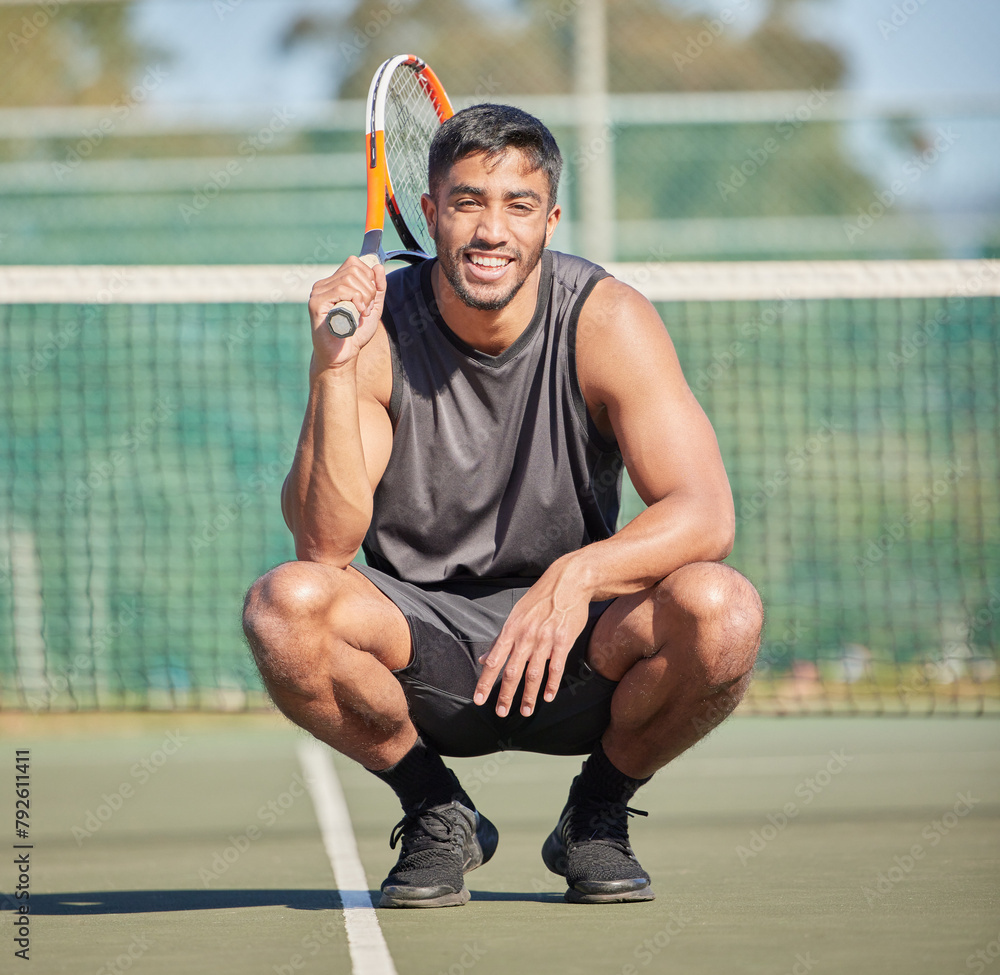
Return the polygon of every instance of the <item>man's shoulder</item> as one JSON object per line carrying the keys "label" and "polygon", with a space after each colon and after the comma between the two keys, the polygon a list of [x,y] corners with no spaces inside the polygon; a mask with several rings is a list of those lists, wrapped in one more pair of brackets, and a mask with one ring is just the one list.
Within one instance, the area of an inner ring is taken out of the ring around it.
{"label": "man's shoulder", "polygon": [[603,267],[585,258],[565,252],[550,250],[552,274],[553,280],[571,291],[576,292],[580,291],[589,284],[610,277],[610,273]]}
{"label": "man's shoulder", "polygon": [[576,286],[575,290],[586,290],[587,299],[580,309],[580,323],[588,322],[605,330],[610,327],[629,328],[628,321],[634,317],[660,319],[650,301],[636,288],[618,279],[608,270],[600,265],[574,255],[557,254],[556,267],[561,269],[564,278]]}
{"label": "man's shoulder", "polygon": [[626,383],[644,363],[659,356],[665,347],[671,344],[665,325],[654,305],[639,290],[607,273],[593,287],[580,312],[577,328],[576,349],[579,376],[585,389]]}
{"label": "man's shoulder", "polygon": [[658,318],[656,311],[646,297],[634,287],[618,279],[603,266],[580,256],[551,250],[553,280],[575,297],[581,295],[586,299],[575,304],[580,323],[588,322],[604,331],[618,323],[618,327],[627,328],[626,322],[634,316],[642,318]]}

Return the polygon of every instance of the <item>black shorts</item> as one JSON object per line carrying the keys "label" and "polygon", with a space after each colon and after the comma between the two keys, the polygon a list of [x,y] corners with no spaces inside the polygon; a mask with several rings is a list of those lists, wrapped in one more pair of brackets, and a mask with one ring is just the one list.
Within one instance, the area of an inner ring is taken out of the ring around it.
{"label": "black shorts", "polygon": [[522,750],[554,755],[590,754],[609,723],[611,697],[617,684],[592,670],[584,658],[595,623],[611,601],[591,603],[589,620],[569,654],[560,687],[552,703],[539,699],[532,715],[524,717],[519,712],[520,687],[516,693],[509,714],[501,719],[495,710],[500,688],[499,676],[488,700],[481,707],[471,700],[482,669],[477,659],[490,649],[514,605],[529,589],[509,584],[484,583],[420,585],[402,581],[369,566],[354,565],[401,610],[409,625],[414,654],[409,666],[394,672],[406,695],[412,719],[423,738],[443,755],[458,757],[483,755],[503,750]]}

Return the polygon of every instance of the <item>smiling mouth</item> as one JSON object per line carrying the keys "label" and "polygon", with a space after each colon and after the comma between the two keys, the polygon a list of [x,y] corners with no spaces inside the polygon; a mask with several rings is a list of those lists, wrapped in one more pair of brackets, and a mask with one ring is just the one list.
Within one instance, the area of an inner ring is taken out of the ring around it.
{"label": "smiling mouth", "polygon": [[477,267],[487,269],[499,269],[505,267],[512,262],[513,258],[501,255],[466,254],[468,261]]}

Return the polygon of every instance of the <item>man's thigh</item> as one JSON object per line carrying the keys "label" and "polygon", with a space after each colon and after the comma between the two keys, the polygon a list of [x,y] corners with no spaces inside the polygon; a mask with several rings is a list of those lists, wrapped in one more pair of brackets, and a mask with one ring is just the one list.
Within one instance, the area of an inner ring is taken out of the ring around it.
{"label": "man's thigh", "polygon": [[597,622],[588,645],[587,660],[594,670],[618,682],[635,663],[658,652],[669,653],[672,645],[684,650],[692,628],[702,619],[745,603],[760,606],[754,586],[741,573],[722,562],[698,562],[683,566],[652,587],[614,599]]}
{"label": "man's thigh", "polygon": [[305,654],[319,655],[314,663],[320,665],[319,657],[328,652],[330,636],[335,636],[350,646],[369,653],[390,669],[406,666],[412,655],[409,630],[405,619],[396,605],[352,565],[344,569],[308,561],[291,561],[276,566],[255,582],[247,593],[244,609],[244,626],[252,649],[259,660],[265,657],[287,657]]}
{"label": "man's thigh", "polygon": [[412,644],[407,622],[399,607],[353,565],[348,565],[345,571],[344,585],[351,593],[348,612],[344,614],[340,624],[345,628],[343,636],[360,649],[370,652],[390,669],[405,667],[412,659]]}

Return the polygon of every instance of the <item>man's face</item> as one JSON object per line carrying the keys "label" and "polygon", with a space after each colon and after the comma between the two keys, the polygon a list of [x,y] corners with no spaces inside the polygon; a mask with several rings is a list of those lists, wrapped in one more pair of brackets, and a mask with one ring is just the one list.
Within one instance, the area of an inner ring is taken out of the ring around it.
{"label": "man's face", "polygon": [[549,185],[544,169],[531,169],[520,150],[511,150],[488,162],[483,154],[468,155],[454,164],[439,186],[435,200],[425,193],[421,201],[430,231],[436,245],[440,267],[455,293],[469,307],[485,311],[500,310],[512,300],[536,266],[559,220],[559,206],[548,209]]}

